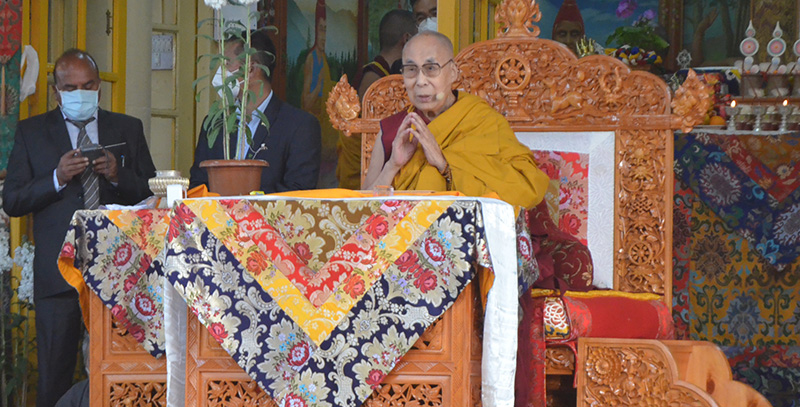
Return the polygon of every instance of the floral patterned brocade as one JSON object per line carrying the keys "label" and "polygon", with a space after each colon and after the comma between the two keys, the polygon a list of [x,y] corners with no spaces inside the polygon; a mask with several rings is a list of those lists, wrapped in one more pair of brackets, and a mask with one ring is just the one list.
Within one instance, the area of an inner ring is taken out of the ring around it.
{"label": "floral patterned brocade", "polygon": [[[79,211],[75,216],[60,257],[80,271],[89,290],[98,294],[117,320],[155,357],[164,353],[162,282],[166,276],[209,332],[245,371],[279,403],[295,406],[322,406],[359,405],[373,392],[424,331],[452,305],[459,294],[476,275],[477,266],[492,269],[480,200],[362,200],[321,200],[315,199],[273,200],[185,200],[171,211]],[[520,291],[525,290],[539,275],[523,215],[516,223]]]}
{"label": "floral patterned brocade", "polygon": [[728,358],[735,378],[752,386],[776,407],[799,407],[797,385],[800,381],[800,346],[797,339],[800,332],[800,307],[796,298],[800,288],[800,134],[795,133],[778,136],[694,134],[675,135],[675,162],[673,315],[678,339],[707,340],[720,345]]}
{"label": "floral patterned brocade", "polygon": [[[169,232],[164,273],[200,320],[227,351],[280,404],[319,406],[358,405],[367,398],[431,323],[445,311],[475,274],[472,265],[488,256],[479,207],[471,203],[444,201],[361,201],[339,202],[302,201],[188,201],[176,208]],[[329,259],[317,270],[308,266],[296,249],[300,240],[307,243],[313,257]],[[337,245],[325,245],[325,236],[337,236]],[[323,247],[335,248],[323,255]],[[303,214],[287,219],[286,214]]]}
{"label": "floral patterned brocade", "polygon": [[75,215],[67,234],[59,258],[74,265],[81,273],[86,284],[111,311],[118,323],[152,355],[157,358],[164,353],[163,308],[162,277],[153,267],[153,262],[163,247],[169,221],[169,209],[124,211],[81,211],[82,216]]}

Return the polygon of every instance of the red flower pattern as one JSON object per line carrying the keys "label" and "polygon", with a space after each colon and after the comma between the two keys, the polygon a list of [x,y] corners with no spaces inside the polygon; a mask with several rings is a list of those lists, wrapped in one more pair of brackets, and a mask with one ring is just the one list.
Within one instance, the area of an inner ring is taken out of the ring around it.
{"label": "red flower pattern", "polygon": [[305,242],[297,242],[293,247],[294,250],[299,257],[307,264],[312,258],[312,254],[309,245]]}
{"label": "red flower pattern", "polygon": [[423,294],[427,292],[436,287],[437,283],[437,277],[432,270],[427,269],[423,269],[416,277],[414,284]]}
{"label": "red flower pattern", "polygon": [[518,235],[518,247],[519,253],[523,256],[525,260],[530,261],[532,257],[532,244],[530,238],[529,238],[523,234]]}
{"label": "red flower pattern", "polygon": [[401,272],[405,272],[417,264],[418,260],[417,254],[410,250],[408,250],[399,256],[395,263],[398,267]]}
{"label": "red flower pattern", "polygon": [[366,284],[364,280],[358,275],[352,275],[346,279],[344,283],[343,290],[354,299],[356,299],[364,293]]}
{"label": "red flower pattern", "polygon": [[251,253],[247,260],[247,269],[251,272],[256,276],[260,275],[269,265],[269,263],[265,255],[260,251],[256,251]]}
{"label": "red flower pattern", "polygon": [[308,343],[303,341],[294,345],[290,350],[288,356],[287,362],[291,365],[297,367],[303,366],[310,357],[310,347]]}
{"label": "red flower pattern", "polygon": [[289,393],[284,399],[285,407],[307,407],[306,401],[299,396],[293,393]]}
{"label": "red flower pattern", "polygon": [[137,275],[130,275],[125,279],[123,289],[126,293],[130,291],[136,284],[138,280],[139,279]]}
{"label": "red flower pattern", "polygon": [[372,369],[369,373],[365,383],[369,384],[372,389],[377,389],[386,375],[383,371],[376,369]]}
{"label": "red flower pattern", "polygon": [[75,252],[74,247],[71,243],[65,243],[63,247],[61,252],[60,257],[73,258],[75,257],[74,252]]}
{"label": "red flower pattern", "polygon": [[208,329],[210,333],[218,343],[222,343],[224,339],[228,337],[228,334],[223,324],[218,322],[215,322],[208,326]]}
{"label": "red flower pattern", "polygon": [[378,215],[374,215],[368,219],[366,223],[365,230],[369,233],[376,239],[380,239],[388,233],[388,223],[385,217]]}
{"label": "red flower pattern", "polygon": [[438,264],[446,259],[445,250],[441,243],[434,239],[429,237],[430,238],[426,238],[423,244],[425,256],[434,264]]}
{"label": "red flower pattern", "polygon": [[142,293],[137,293],[134,299],[133,304],[137,313],[142,317],[148,319],[156,314],[156,308],[155,304],[151,298],[146,295]]}
{"label": "red flower pattern", "polygon": [[580,230],[581,226],[581,221],[575,214],[571,213],[565,213],[561,218],[559,224],[559,228],[563,231],[573,236],[577,236]]}
{"label": "red flower pattern", "polygon": [[127,327],[128,332],[132,335],[134,339],[135,339],[140,343],[144,341],[145,337],[145,333],[142,327],[136,324],[129,324]]}
{"label": "red flower pattern", "polygon": [[114,254],[113,259],[113,265],[119,268],[125,265],[130,261],[133,254],[133,246],[129,243],[124,243],[118,247]]}

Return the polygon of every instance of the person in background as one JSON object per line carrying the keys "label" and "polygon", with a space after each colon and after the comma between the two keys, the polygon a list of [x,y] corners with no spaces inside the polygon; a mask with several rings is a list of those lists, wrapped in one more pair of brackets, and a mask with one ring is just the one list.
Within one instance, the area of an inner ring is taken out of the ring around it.
{"label": "person in background", "polygon": [[[417,32],[416,24],[412,13],[406,10],[390,10],[382,17],[379,27],[379,35],[380,51],[373,61],[362,67],[357,74],[354,85],[358,92],[359,98],[363,100],[364,94],[370,85],[382,77],[399,73],[399,64],[397,72],[392,70],[392,65],[396,62],[401,60],[402,50],[407,41]],[[361,153],[361,134],[354,134],[348,137],[340,132],[338,153],[337,176],[340,188],[358,189],[360,185]]]}
{"label": "person in background", "polygon": [[326,0],[317,0],[315,14],[315,36],[314,43],[308,51],[303,67],[303,90],[301,100],[302,109],[310,113],[317,118],[320,123],[322,144],[320,174],[317,185],[321,188],[336,187],[336,173],[337,147],[340,135],[338,131],[333,128],[326,110],[326,102],[329,94],[336,82],[332,79],[330,66],[326,54],[327,30],[327,11]]}
{"label": "person in background", "polygon": [[[103,204],[133,205],[152,195],[147,180],[155,176],[155,169],[144,135],[142,122],[138,119],[98,108],[101,81],[96,61],[85,51],[71,48],[56,60],[53,73],[55,98],[59,106],[48,112],[19,122],[16,131],[14,145],[9,157],[8,172],[3,191],[3,208],[9,216],[33,215],[33,234],[35,241],[34,266],[34,298],[35,302],[38,368],[37,407],[52,407],[73,384],[80,340],[83,334],[82,318],[77,291],[64,280],[57,267],[57,259],[69,225],[75,211],[81,209],[96,209]],[[92,144],[117,147],[102,150],[96,157],[85,156],[81,149]]]}
{"label": "person in background", "polygon": [[437,20],[437,11],[438,9],[437,0],[411,0],[411,7],[420,32],[425,30],[436,31],[438,27]]}
{"label": "person in background", "polygon": [[508,203],[526,208],[533,207],[543,200],[549,180],[548,176],[537,168],[530,150],[519,142],[505,118],[482,99],[469,93],[453,91],[453,86],[459,72],[455,64],[452,43],[446,36],[434,31],[421,31],[408,42],[403,51],[402,76],[412,107],[382,120],[364,185],[364,189],[372,189],[377,186],[390,185],[399,190],[459,191],[469,196],[482,196],[494,193]]}
{"label": "person in background", "polygon": [[584,22],[577,4],[575,0],[564,0],[555,19],[552,32],[552,39],[565,45],[577,55],[578,55],[577,45],[580,40],[585,34]]}
{"label": "person in background", "polygon": [[410,38],[417,33],[417,29],[414,17],[411,12],[399,9],[390,11],[382,17],[379,27],[379,35],[380,51],[371,62],[361,68],[353,85],[358,91],[359,98],[363,99],[364,94],[370,85],[380,78],[392,74],[399,74],[399,68],[401,64],[397,65],[398,71],[392,71],[392,65],[401,59],[403,48]]}
{"label": "person in background", "polygon": [[[263,159],[270,165],[262,170],[261,190],[266,193],[311,189],[315,188],[319,174],[321,145],[319,122],[315,117],[280,100],[272,90],[272,76],[275,66],[275,47],[265,30],[251,32],[251,47],[257,51],[251,56],[251,67],[243,67],[244,59],[240,57],[244,50],[242,39],[234,36],[225,41],[224,54],[228,60],[225,67],[220,67],[213,82],[215,86],[222,86],[222,69],[226,69],[232,74],[238,70],[245,70],[249,78],[249,89],[254,97],[248,96],[248,105],[245,110],[252,136],[252,146],[246,140],[237,140],[236,136],[231,137],[231,153],[236,152],[236,159]],[[207,132],[204,126],[200,133],[193,165],[190,172],[190,188],[208,183],[208,174],[198,165],[205,160],[224,158],[223,137],[218,136],[213,146],[209,147]],[[244,91],[237,83],[232,91],[239,101]],[[269,120],[268,125],[261,123],[261,118],[253,112],[257,109]]]}

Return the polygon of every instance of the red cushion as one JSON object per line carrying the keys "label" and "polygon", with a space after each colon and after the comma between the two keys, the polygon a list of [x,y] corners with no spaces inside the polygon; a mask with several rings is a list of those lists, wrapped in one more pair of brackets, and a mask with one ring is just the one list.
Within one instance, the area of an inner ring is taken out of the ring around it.
{"label": "red cushion", "polygon": [[535,253],[540,273],[535,287],[576,291],[585,291],[592,288],[593,268],[591,255],[587,247],[575,237],[559,229],[550,216],[546,202],[542,201],[539,205],[529,210],[526,214],[532,242],[538,249]]}
{"label": "red cushion", "polygon": [[571,337],[575,338],[579,337],[649,339],[674,339],[674,327],[670,309],[660,300],[645,300],[630,298],[622,294],[610,296],[605,295],[582,298],[564,295],[563,299],[570,321]]}

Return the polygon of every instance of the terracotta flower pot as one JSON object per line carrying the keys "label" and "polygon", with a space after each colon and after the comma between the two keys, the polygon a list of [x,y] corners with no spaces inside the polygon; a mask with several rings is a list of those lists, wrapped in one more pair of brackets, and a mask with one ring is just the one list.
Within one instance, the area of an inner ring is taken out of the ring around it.
{"label": "terracotta flower pot", "polygon": [[230,196],[247,195],[252,191],[260,190],[261,182],[262,169],[268,166],[268,162],[261,160],[205,160],[200,163],[200,167],[205,169],[208,173],[209,187],[209,191],[225,196]]}

